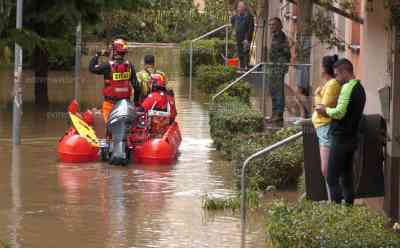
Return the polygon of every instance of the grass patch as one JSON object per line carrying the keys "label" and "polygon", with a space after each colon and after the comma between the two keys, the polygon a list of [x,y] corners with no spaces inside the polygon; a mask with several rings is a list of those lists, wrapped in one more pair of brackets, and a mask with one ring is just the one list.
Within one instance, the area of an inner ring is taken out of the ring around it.
{"label": "grass patch", "polygon": [[[215,196],[208,194],[204,194],[202,197],[202,208],[208,210],[231,210],[235,211],[240,209],[240,194],[238,193],[231,196],[220,197],[222,196]],[[261,197],[259,192],[253,190],[249,190],[246,195],[247,201],[247,205],[249,209],[256,209],[260,208],[261,204]]]}
{"label": "grass patch", "polygon": [[391,248],[400,247],[400,236],[391,231],[386,229],[385,226],[388,221],[386,218],[373,212],[367,206],[360,206],[348,207],[344,205],[333,204],[325,202],[315,202],[303,201],[290,205],[282,201],[276,201],[272,206],[268,212],[267,234],[270,238],[275,248],[318,248],[322,247],[327,248]]}

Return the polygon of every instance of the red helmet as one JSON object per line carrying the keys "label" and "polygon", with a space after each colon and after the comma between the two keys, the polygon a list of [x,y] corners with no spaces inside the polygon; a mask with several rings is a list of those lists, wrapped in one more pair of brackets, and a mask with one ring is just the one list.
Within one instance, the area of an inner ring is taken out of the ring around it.
{"label": "red helmet", "polygon": [[114,40],[112,44],[112,49],[114,54],[123,55],[125,55],[128,51],[128,45],[126,41],[122,39],[119,38],[119,39]]}
{"label": "red helmet", "polygon": [[167,83],[166,77],[164,75],[157,73],[151,75],[152,85],[155,86],[163,88],[165,88]]}

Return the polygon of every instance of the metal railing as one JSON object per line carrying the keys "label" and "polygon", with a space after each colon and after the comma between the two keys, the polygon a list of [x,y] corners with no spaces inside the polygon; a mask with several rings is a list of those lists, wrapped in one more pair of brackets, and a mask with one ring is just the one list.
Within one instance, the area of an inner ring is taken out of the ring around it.
{"label": "metal railing", "polygon": [[[189,87],[189,98],[191,101],[192,95],[192,90],[193,70],[193,44],[198,41],[215,33],[223,29],[225,29],[225,34],[226,32],[225,39],[225,58],[229,57],[228,56],[228,45],[229,35],[228,30],[231,25],[232,24],[226,24],[222,26],[217,28],[190,41],[190,62]],[[225,63],[226,65],[227,61],[225,61]]]}
{"label": "metal railing", "polygon": [[262,155],[264,155],[275,150],[292,142],[302,137],[304,132],[300,132],[296,134],[276,143],[262,150],[255,153],[250,156],[244,161],[241,173],[241,185],[240,206],[240,210],[241,228],[242,242],[242,246],[243,248],[245,243],[246,217],[246,180],[245,175],[246,177],[246,168],[250,161]]}
{"label": "metal railing", "polygon": [[259,67],[265,64],[266,63],[259,63],[239,77],[237,78],[223,89],[217,93],[213,96],[212,97],[212,102],[214,102],[217,97],[230,88],[245,77],[256,70]]}
{"label": "metal railing", "polygon": [[[311,64],[301,64],[283,63],[261,62],[249,70],[244,73],[244,74],[237,78],[228,85],[213,96],[212,95],[211,103],[213,104],[216,98],[229,89],[241,80],[250,74],[263,74],[262,77],[262,83],[261,110],[264,115],[266,113],[265,109],[266,87],[266,82],[267,66],[304,66],[311,67]],[[264,68],[260,71],[255,71],[261,66]]]}

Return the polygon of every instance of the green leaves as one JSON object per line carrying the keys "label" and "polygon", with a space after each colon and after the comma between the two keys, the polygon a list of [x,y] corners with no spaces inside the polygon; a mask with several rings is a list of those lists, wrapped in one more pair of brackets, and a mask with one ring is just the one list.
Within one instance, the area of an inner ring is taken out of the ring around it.
{"label": "green leaves", "polygon": [[385,229],[385,225],[388,220],[381,216],[374,213],[365,206],[347,207],[343,205],[304,201],[293,205],[289,205],[282,201],[275,201],[268,212],[268,221],[267,225],[268,235],[271,238],[275,248],[296,248],[300,247],[309,248],[362,248],[366,247],[371,248],[379,248],[400,247],[400,237],[393,233]]}
{"label": "green leaves", "polygon": [[10,15],[11,15],[11,11],[15,5],[15,2],[10,0],[0,0],[0,36],[4,29],[7,27]]}
{"label": "green leaves", "polygon": [[223,65],[200,65],[196,71],[196,77],[195,82],[198,89],[207,94],[213,94],[217,92],[218,88],[227,83],[231,82],[235,79],[236,75],[236,70],[233,68],[227,67]]}
{"label": "green leaves", "polygon": [[[248,174],[253,179],[254,187],[265,189],[269,186],[274,186],[277,188],[285,188],[296,183],[302,171],[304,158],[303,157],[303,148],[301,140],[295,142],[256,159],[249,163]],[[252,154],[286,138],[298,132],[299,130],[290,127],[288,128],[284,128],[274,133],[261,132],[257,133],[252,133],[248,135],[239,135],[232,140],[232,144],[234,144],[231,148],[232,163],[236,175],[239,176],[244,160]]]}
{"label": "green leaves", "polygon": [[[198,41],[193,44],[193,73],[196,74],[197,72],[197,68],[202,65],[220,65],[224,64],[224,60],[221,54],[225,56],[225,41],[217,38],[211,38]],[[186,41],[181,43],[180,48],[181,48],[180,57],[184,75],[189,75],[190,63],[190,41]],[[235,46],[234,42],[230,40],[228,44],[228,50],[233,51]]]}
{"label": "green leaves", "polygon": [[50,38],[46,39],[40,36],[36,33],[32,31],[24,29],[18,30],[14,29],[9,32],[9,36],[8,40],[9,42],[14,41],[24,48],[27,52],[32,52],[35,47],[46,49],[54,56],[66,56],[72,51],[73,47],[67,40],[62,39]]}
{"label": "green leaves", "polygon": [[[232,101],[218,103],[214,105],[210,112],[210,132],[216,148],[221,152],[224,157],[230,161],[236,176],[239,180],[241,170],[244,160],[252,154],[266,147],[293,135],[299,131],[295,128],[284,128],[274,133],[264,132],[264,116],[259,112],[254,110],[248,105],[236,97],[232,97]],[[256,159],[251,162],[248,167],[249,183],[250,187],[256,190],[264,189],[272,185],[278,188],[284,188],[296,183],[303,169],[303,148],[301,140],[300,140],[277,150],[265,156]]]}

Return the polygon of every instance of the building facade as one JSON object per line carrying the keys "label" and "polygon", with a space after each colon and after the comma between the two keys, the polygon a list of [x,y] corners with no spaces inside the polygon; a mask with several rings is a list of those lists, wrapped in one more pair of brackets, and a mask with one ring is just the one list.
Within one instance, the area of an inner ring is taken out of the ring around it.
{"label": "building facade", "polygon": [[[312,36],[311,43],[311,54],[310,59],[312,66],[310,72],[310,85],[313,90],[320,85],[320,65],[322,57],[326,55],[337,54],[341,57],[345,57],[352,61],[355,67],[356,76],[361,80],[366,90],[367,98],[365,114],[379,114],[386,117],[387,133],[386,153],[384,169],[385,173],[385,194],[383,208],[388,216],[399,220],[399,192],[400,140],[400,96],[400,56],[399,52],[400,44],[400,35],[396,35],[396,29],[390,25],[391,13],[382,0],[354,0],[356,11],[359,18],[355,20],[344,16],[333,8],[324,9],[335,24],[336,36],[345,41],[346,48],[343,52],[336,49],[329,49],[316,38]],[[312,13],[301,13],[301,4],[307,1],[292,0],[288,1],[272,0],[265,0],[268,4],[268,19],[275,17],[281,18],[284,24],[284,29],[291,41],[296,42],[299,26],[298,22],[300,14],[312,15]],[[295,71],[291,70],[286,84],[295,89],[297,77]],[[381,104],[380,92],[386,92],[379,89],[390,89],[390,94],[383,98],[390,104]],[[309,0],[315,3],[313,9],[323,8],[317,4],[318,0]],[[296,57],[292,48],[292,62],[296,64]],[[257,58],[262,57],[258,54]]]}

